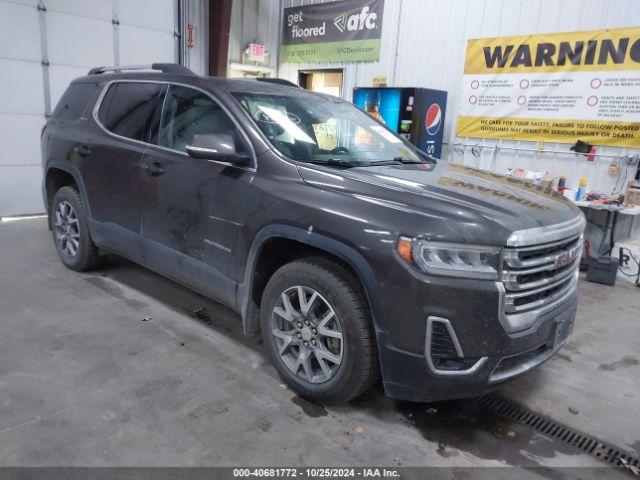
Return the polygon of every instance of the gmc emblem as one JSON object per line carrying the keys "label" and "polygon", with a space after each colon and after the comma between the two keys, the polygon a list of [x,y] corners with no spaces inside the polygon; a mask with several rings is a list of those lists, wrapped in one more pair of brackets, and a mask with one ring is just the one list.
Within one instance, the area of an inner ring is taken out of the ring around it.
{"label": "gmc emblem", "polygon": [[576,256],[577,250],[573,250],[557,255],[554,263],[556,268],[560,268],[567,265],[574,260]]}

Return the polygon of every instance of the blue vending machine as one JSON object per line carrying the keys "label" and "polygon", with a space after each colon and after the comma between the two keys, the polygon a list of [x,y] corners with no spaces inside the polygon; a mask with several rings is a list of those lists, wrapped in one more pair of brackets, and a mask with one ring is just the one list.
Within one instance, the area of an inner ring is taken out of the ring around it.
{"label": "blue vending machine", "polygon": [[439,158],[441,153],[444,127],[447,92],[439,90],[409,87],[404,88],[388,87],[356,87],[353,94],[353,102],[361,108],[425,152]]}

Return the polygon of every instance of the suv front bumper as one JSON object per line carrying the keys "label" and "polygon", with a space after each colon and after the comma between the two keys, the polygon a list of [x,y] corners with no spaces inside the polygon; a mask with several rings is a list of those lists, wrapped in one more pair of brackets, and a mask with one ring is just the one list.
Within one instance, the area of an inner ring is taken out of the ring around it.
{"label": "suv front bumper", "polygon": [[[505,332],[500,318],[501,292],[499,286],[487,287],[487,282],[483,282],[484,290],[470,288],[474,282],[453,282],[446,280],[441,283],[430,281],[422,284],[425,291],[421,298],[438,298],[446,301],[408,308],[405,302],[403,320],[399,322],[392,321],[391,332],[378,331],[378,340],[385,393],[391,397],[406,400],[425,402],[477,396],[489,391],[501,383],[519,376],[547,361],[562,348],[573,328],[577,305],[577,274],[571,291],[550,309],[540,313],[534,324],[528,329],[514,333]],[[431,319],[436,321],[446,319],[456,348],[469,364],[462,370],[440,371],[434,366],[430,354],[430,337]],[[410,332],[398,330],[399,325],[405,325]]]}

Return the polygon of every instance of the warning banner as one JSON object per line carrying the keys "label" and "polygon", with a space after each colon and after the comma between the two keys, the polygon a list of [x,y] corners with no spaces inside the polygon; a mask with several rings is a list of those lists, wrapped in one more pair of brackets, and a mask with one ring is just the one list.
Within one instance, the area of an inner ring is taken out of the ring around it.
{"label": "warning banner", "polygon": [[481,39],[470,40],[467,48],[457,133],[461,137],[472,137],[572,143],[579,139],[597,145],[640,147],[640,28],[621,29]]}
{"label": "warning banner", "polygon": [[546,140],[551,140],[562,143],[574,143],[578,139],[597,145],[615,145],[625,147],[640,147],[640,123],[626,122],[591,121],[558,121],[542,119],[518,118],[504,118],[459,116],[458,121],[458,131],[464,131],[463,136],[483,138],[516,139],[533,141]]}

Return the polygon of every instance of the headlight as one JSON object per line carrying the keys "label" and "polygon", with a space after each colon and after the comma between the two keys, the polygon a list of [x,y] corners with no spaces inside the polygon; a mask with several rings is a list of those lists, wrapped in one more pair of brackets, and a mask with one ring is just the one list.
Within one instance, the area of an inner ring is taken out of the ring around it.
{"label": "headlight", "polygon": [[501,269],[501,248],[427,241],[400,237],[397,246],[398,254],[406,261],[416,266],[422,271],[429,274],[480,279],[497,280]]}

